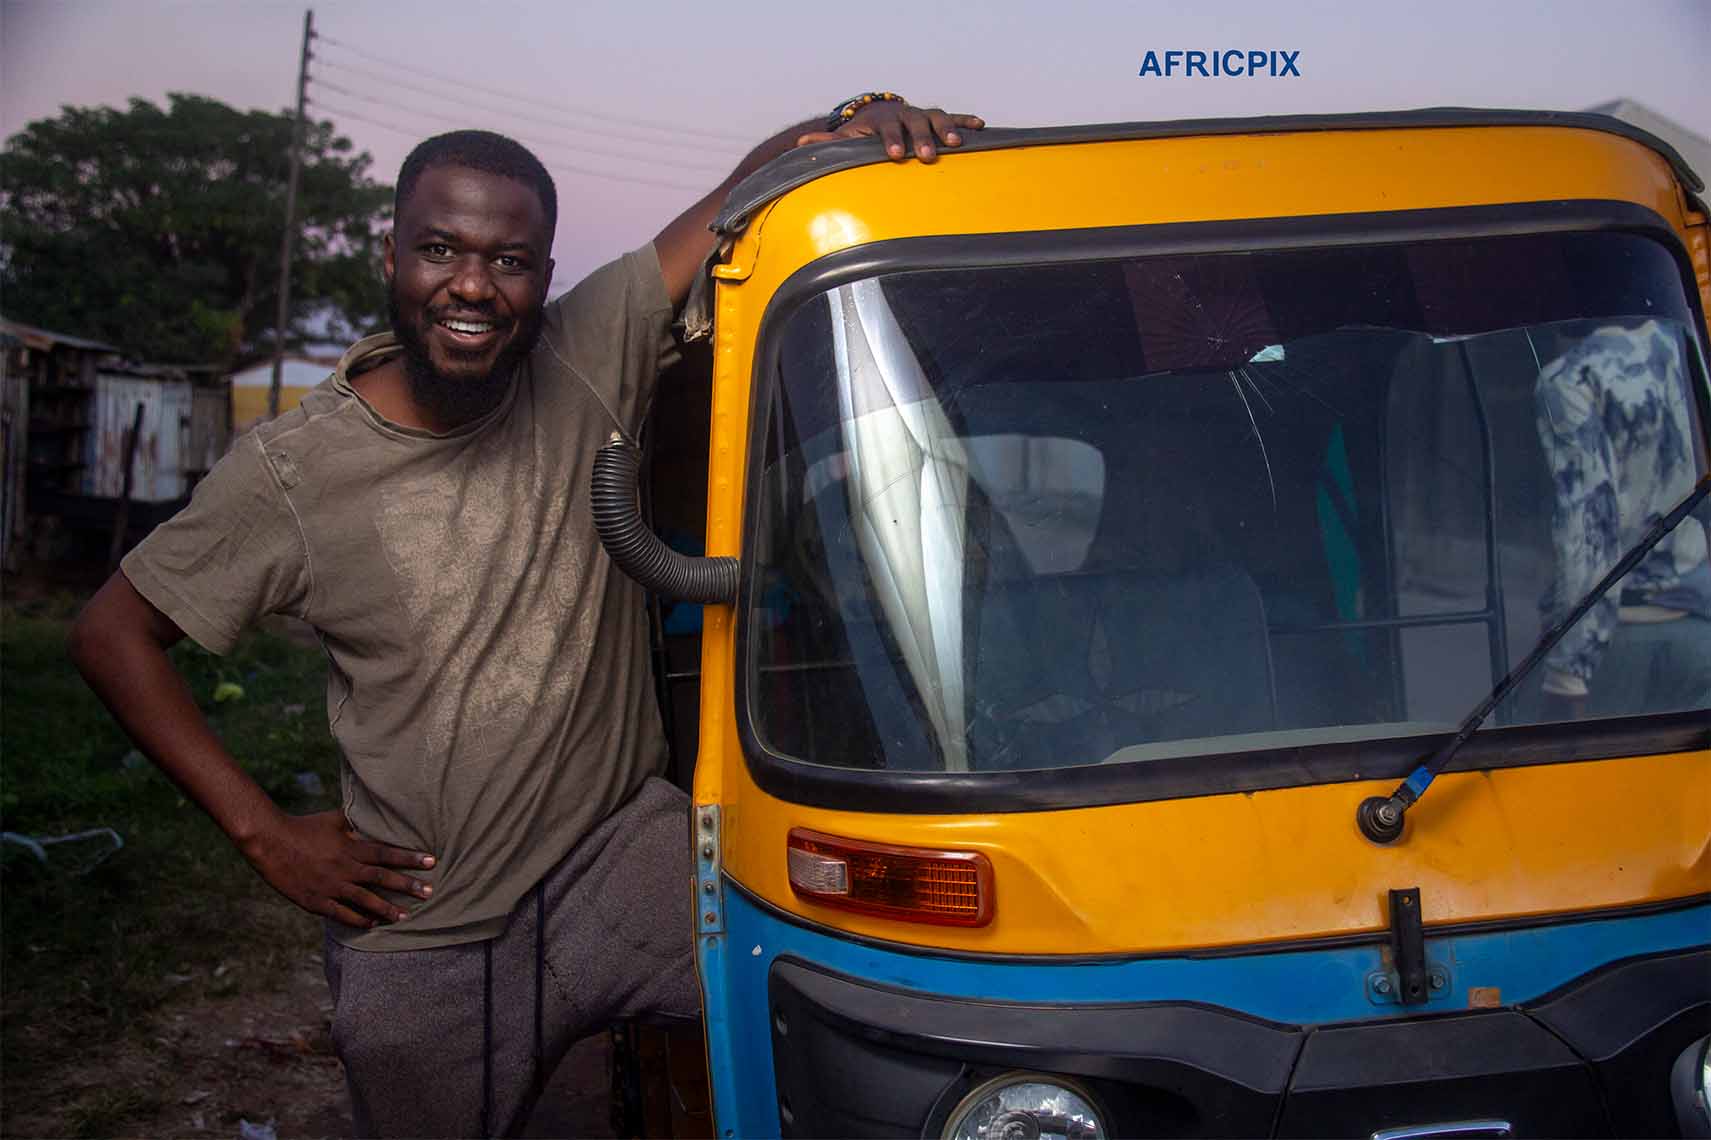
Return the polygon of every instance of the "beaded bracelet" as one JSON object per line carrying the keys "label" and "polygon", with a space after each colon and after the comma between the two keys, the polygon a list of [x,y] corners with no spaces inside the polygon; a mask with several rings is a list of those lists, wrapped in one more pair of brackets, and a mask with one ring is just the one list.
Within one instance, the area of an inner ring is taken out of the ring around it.
{"label": "beaded bracelet", "polygon": [[875,102],[888,101],[907,102],[902,96],[886,91],[879,92],[867,92],[847,100],[837,106],[827,118],[826,127],[827,132],[835,131],[847,123],[864,107]]}

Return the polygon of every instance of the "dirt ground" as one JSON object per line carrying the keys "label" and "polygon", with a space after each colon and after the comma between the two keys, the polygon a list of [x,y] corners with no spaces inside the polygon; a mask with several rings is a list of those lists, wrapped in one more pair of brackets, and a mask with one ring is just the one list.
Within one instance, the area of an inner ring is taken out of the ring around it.
{"label": "dirt ground", "polygon": [[[243,1122],[272,1126],[279,1139],[350,1137],[351,1123],[342,1072],[329,1036],[330,1000],[318,955],[308,955],[277,990],[209,998],[196,995],[164,1004],[144,1030],[91,1055],[83,1065],[57,1072],[55,1101],[71,1107],[8,1119],[8,1137],[137,1135],[183,1137],[240,1137]],[[609,1105],[611,1083],[609,1038],[602,1036],[582,1041],[559,1067],[525,1134],[531,1137],[613,1137]],[[23,1034],[52,1032],[53,1026],[29,1026]]]}

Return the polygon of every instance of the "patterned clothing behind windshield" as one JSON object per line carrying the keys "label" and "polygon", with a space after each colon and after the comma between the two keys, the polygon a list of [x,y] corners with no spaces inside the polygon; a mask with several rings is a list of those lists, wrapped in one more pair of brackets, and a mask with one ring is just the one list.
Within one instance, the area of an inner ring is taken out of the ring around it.
{"label": "patterned clothing behind windshield", "polygon": [[[1555,623],[1637,542],[1646,529],[1690,492],[1697,478],[1681,331],[1653,320],[1632,326],[1601,326],[1561,356],[1543,366],[1536,386],[1537,425],[1556,495],[1551,528],[1557,566],[1553,583],[1540,604],[1546,624]],[[1704,518],[1688,518],[1667,535],[1623,581],[1609,591],[1546,658],[1545,691],[1568,697],[1585,696],[1619,625],[1711,618],[1711,581]]]}

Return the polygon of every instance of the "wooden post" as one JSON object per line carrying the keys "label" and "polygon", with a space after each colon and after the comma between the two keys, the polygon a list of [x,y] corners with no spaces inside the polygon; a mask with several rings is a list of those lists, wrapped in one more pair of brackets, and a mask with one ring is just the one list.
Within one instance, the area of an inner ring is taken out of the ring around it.
{"label": "wooden post", "polygon": [[121,493],[115,512],[114,524],[109,553],[108,570],[110,574],[117,569],[124,550],[124,543],[128,528],[129,507],[133,485],[133,473],[134,461],[146,405],[139,401],[136,405],[132,424],[126,435],[124,443]]}
{"label": "wooden post", "polygon": [[289,317],[290,271],[296,235],[296,200],[300,176],[301,154],[305,129],[305,107],[308,63],[311,57],[310,44],[313,37],[313,9],[305,12],[297,90],[297,101],[288,179],[285,227],[282,235],[275,342],[268,402],[269,419],[277,417],[281,396],[283,360],[286,330]]}

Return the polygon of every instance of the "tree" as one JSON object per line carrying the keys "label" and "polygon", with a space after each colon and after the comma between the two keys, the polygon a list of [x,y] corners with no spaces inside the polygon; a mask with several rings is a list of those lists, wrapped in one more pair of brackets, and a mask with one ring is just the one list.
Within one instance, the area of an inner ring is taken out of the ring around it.
{"label": "tree", "polygon": [[[231,364],[271,352],[293,116],[235,109],[208,97],[172,93],[166,110],[134,98],[127,109],[66,107],[58,118],[35,121],[9,141],[0,162],[0,302],[14,319],[112,342],[137,358],[160,362]],[[293,259],[289,343],[303,341],[311,323],[332,311],[337,327],[320,331],[323,338],[368,330],[383,320],[385,299],[379,271],[380,238],[390,207],[392,188],[369,178],[370,158],[325,122],[306,123],[298,208],[302,228]]]}

